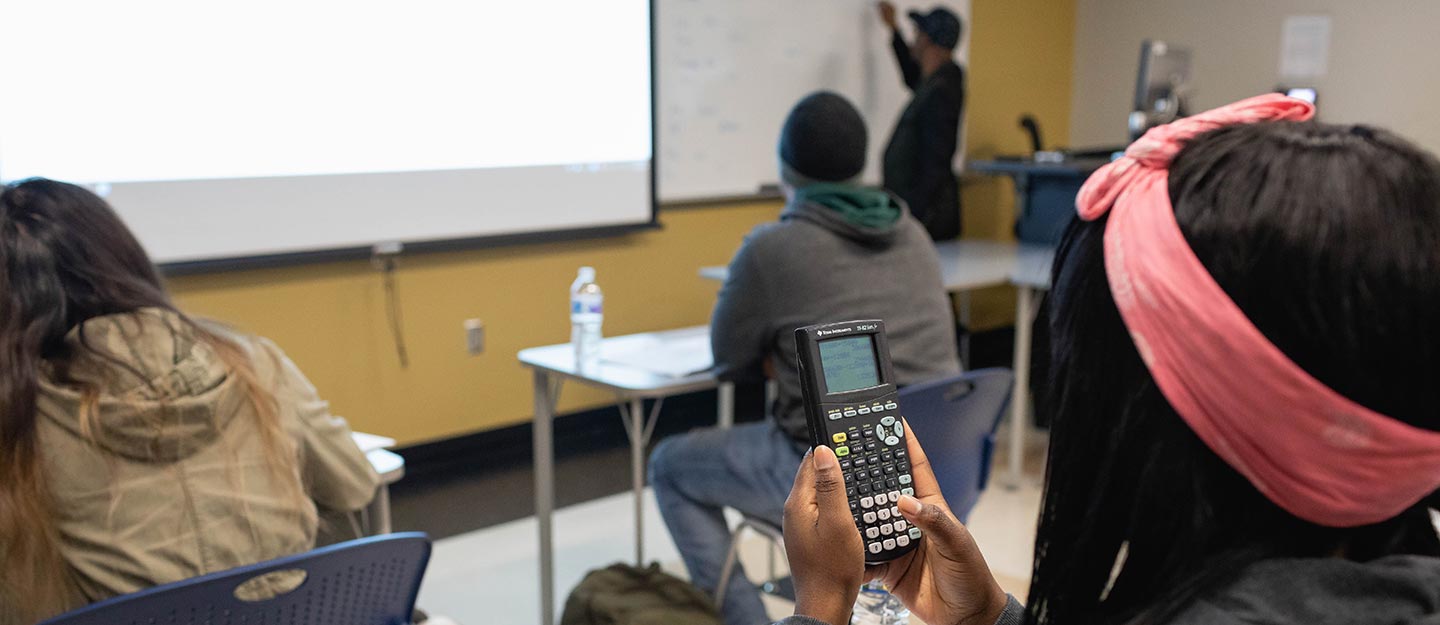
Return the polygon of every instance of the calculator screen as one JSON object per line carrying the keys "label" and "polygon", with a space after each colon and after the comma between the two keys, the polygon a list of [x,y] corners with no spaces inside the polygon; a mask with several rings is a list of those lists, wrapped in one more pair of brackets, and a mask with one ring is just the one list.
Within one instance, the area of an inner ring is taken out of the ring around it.
{"label": "calculator screen", "polygon": [[821,366],[828,393],[838,393],[873,387],[879,385],[878,370],[873,340],[870,334],[825,340],[819,343]]}

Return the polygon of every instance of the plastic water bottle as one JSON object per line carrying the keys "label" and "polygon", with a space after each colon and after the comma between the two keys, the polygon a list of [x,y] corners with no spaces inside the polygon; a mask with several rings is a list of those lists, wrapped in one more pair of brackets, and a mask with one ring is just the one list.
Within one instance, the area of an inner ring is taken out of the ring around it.
{"label": "plastic water bottle", "polygon": [[590,371],[598,367],[600,358],[600,344],[602,337],[603,307],[603,295],[601,289],[595,282],[595,269],[587,266],[579,268],[578,274],[570,289],[570,307],[572,327],[571,342],[574,348],[577,368],[583,371]]}
{"label": "plastic water bottle", "polygon": [[861,588],[852,612],[851,625],[909,625],[910,610],[879,582],[869,582]]}

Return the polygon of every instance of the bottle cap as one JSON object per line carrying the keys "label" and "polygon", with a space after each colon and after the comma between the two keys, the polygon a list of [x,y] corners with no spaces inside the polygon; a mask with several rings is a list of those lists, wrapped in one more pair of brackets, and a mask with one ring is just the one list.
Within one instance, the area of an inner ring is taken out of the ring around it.
{"label": "bottle cap", "polygon": [[595,268],[588,266],[583,266],[579,268],[578,275],[578,279],[582,282],[586,282],[593,283],[595,279]]}

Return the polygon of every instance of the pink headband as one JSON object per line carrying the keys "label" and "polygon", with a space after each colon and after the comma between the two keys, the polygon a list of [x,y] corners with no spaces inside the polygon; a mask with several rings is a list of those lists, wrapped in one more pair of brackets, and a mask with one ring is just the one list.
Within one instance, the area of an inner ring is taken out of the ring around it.
{"label": "pink headband", "polygon": [[1191,250],[1177,223],[1169,197],[1168,168],[1175,154],[1195,135],[1224,126],[1274,120],[1308,120],[1315,112],[1311,104],[1277,94],[1252,98],[1152,129],[1126,150],[1125,156],[1101,168],[1086,182],[1077,199],[1079,216],[1088,222],[1111,212],[1104,236],[1105,264],[1112,294],[1137,349],[1165,398],[1202,440],[1270,500],[1293,515],[1324,526],[1354,527],[1392,518],[1440,487],[1440,433],[1411,426],[1370,410],[1328,388],[1291,361],[1259,331],[1213,279]]}

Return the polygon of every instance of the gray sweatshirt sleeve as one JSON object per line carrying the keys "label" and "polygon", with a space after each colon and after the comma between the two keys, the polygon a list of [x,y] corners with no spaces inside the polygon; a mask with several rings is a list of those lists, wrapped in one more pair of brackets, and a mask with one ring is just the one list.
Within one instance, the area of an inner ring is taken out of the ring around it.
{"label": "gray sweatshirt sleeve", "polygon": [[730,264],[728,277],[720,291],[711,321],[711,340],[716,375],[722,379],[757,379],[763,376],[763,361],[768,352],[766,323],[771,317],[764,308],[769,300],[765,275],[757,265],[755,239],[752,235],[742,246]]}
{"label": "gray sweatshirt sleeve", "polygon": [[[1000,617],[996,620],[995,625],[1024,625],[1025,607],[1011,595],[1007,595],[1007,604]],[[797,615],[780,620],[774,625],[829,625],[811,617]]]}

